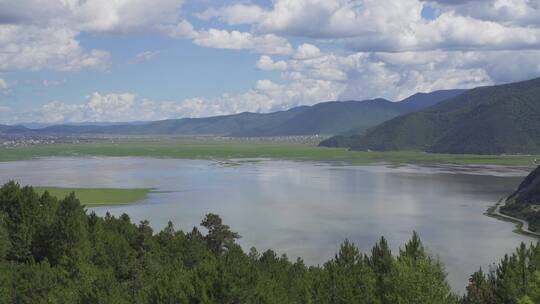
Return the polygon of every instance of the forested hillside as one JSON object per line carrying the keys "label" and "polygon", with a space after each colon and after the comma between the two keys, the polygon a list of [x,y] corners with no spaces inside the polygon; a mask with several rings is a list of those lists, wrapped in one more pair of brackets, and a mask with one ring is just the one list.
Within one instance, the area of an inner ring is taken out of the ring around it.
{"label": "forested hillside", "polygon": [[419,303],[538,303],[540,296],[540,246],[522,247],[513,255],[503,259],[497,269],[486,276],[481,271],[473,275],[465,297],[461,299],[451,293],[442,264],[428,254],[416,234],[396,255],[392,255],[386,241],[383,237],[368,254],[362,253],[352,242],[344,241],[334,258],[319,266],[308,266],[300,259],[291,262],[287,257],[270,250],[260,253],[254,247],[246,254],[236,242],[240,236],[223,223],[219,216],[208,213],[201,223],[202,230],[195,228],[188,232],[176,231],[171,223],[161,232],[153,232],[148,222],[132,224],[128,215],[99,217],[92,213],[88,214],[73,194],[60,200],[46,193],[39,195],[30,187],[22,188],[12,182],[0,187],[0,303],[7,303]]}
{"label": "forested hillside", "polygon": [[442,90],[429,93],[418,93],[398,102],[393,102],[383,99],[377,99],[361,101],[339,101],[318,103],[310,107],[306,107],[303,111],[278,125],[269,128],[255,129],[247,129],[243,132],[231,133],[235,136],[272,136],[295,135],[330,134],[353,133],[362,133],[369,128],[402,114],[420,110],[445,100],[462,94],[465,90]]}
{"label": "forested hillside", "polygon": [[515,192],[506,199],[504,206],[501,207],[500,211],[505,214],[508,215],[525,220],[529,223],[529,230],[539,232],[540,230],[540,166],[539,166],[529,174],[523,181]]}
{"label": "forested hillside", "polygon": [[524,153],[529,154],[540,153],[540,78],[532,80],[509,84],[472,89],[463,94],[420,111],[400,116],[379,125],[369,130],[365,135],[354,138],[343,138],[331,139],[322,143],[323,146],[335,146],[346,145],[355,150],[373,150],[378,151],[401,150],[410,150],[440,153],[473,154],[483,154]]}
{"label": "forested hillside", "polygon": [[402,114],[411,111],[404,105],[399,105],[390,101],[382,99],[358,101],[339,101],[319,103],[306,109],[306,110],[276,126],[271,128],[253,129],[248,129],[241,132],[233,133],[234,136],[273,136],[296,135],[329,134],[338,134],[353,128],[365,129]]}

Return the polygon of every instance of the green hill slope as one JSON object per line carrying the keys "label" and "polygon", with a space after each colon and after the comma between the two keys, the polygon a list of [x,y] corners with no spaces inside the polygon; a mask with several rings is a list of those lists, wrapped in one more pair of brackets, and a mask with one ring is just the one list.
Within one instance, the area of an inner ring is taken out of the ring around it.
{"label": "green hill slope", "polygon": [[237,136],[271,136],[294,135],[329,134],[336,134],[347,131],[352,128],[358,128],[365,129],[397,116],[407,111],[406,108],[397,106],[392,102],[382,99],[359,101],[331,102],[319,103],[296,115],[278,126],[260,130],[251,130],[247,132],[234,134]]}
{"label": "green hill slope", "polygon": [[461,95],[420,111],[397,117],[369,130],[364,136],[360,136],[350,143],[351,148],[355,150],[376,150],[380,151],[399,150],[416,150],[440,153],[473,154],[540,153],[540,78],[527,81],[509,84],[472,89]]}
{"label": "green hill slope", "polygon": [[311,107],[304,112],[298,115],[276,128],[269,130],[268,135],[289,135],[312,134],[340,134],[344,133],[355,134],[360,134],[364,132],[369,128],[400,115],[422,109],[442,101],[462,94],[465,90],[442,90],[429,93],[417,93],[399,102],[393,102],[383,99],[376,99],[359,102],[357,101],[335,102],[320,103]]}
{"label": "green hill slope", "polygon": [[[393,103],[397,106],[401,106],[403,110],[402,114],[405,114],[424,109],[460,95],[464,93],[467,90],[442,90],[429,93],[417,93],[397,103]],[[333,147],[350,147],[356,143],[369,128],[354,128],[341,133],[322,142],[321,142],[320,146]],[[392,147],[380,147],[379,150],[396,150]],[[393,142],[383,142],[377,145],[382,145],[393,144]],[[394,134],[395,139],[399,140],[401,134]],[[395,119],[398,119],[402,116],[399,116]]]}

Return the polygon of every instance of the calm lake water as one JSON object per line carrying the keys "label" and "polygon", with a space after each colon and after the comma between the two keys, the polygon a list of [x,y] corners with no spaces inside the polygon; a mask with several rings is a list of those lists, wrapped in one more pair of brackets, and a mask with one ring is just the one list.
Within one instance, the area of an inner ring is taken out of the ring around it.
{"label": "calm lake water", "polygon": [[81,158],[44,158],[35,160],[0,163],[0,183],[13,179],[21,183],[40,186],[81,187],[151,187],[159,190],[142,203],[125,206],[92,209],[102,215],[108,211],[116,215],[128,213],[134,221],[148,219],[156,230],[164,227],[170,219],[178,229],[187,230],[198,224],[207,212],[219,213],[226,223],[243,236],[240,242],[246,250],[255,245],[259,251],[271,248],[294,259],[300,255],[308,264],[320,264],[332,257],[345,237],[354,242],[367,253],[382,234],[387,238],[395,251],[409,239],[413,230],[417,231],[432,254],[437,255],[446,265],[450,281],[455,290],[462,291],[470,274],[481,266],[485,269],[518,246],[523,241],[531,243],[534,239],[513,233],[513,225],[483,215],[484,211],[499,199],[513,190],[527,173],[525,169],[490,166],[433,166],[429,167],[409,166],[394,168],[382,165],[370,166],[345,166],[323,163],[280,161],[263,161],[235,166],[210,161],[173,159],[85,157]]}

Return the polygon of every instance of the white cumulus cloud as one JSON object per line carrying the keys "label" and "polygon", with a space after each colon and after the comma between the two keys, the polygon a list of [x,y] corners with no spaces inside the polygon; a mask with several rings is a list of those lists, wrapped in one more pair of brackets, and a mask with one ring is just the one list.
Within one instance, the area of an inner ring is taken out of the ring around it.
{"label": "white cumulus cloud", "polygon": [[234,30],[230,31],[211,28],[212,29],[198,31],[193,40],[194,43],[200,46],[212,48],[228,49],[243,50],[241,49],[253,50],[258,53],[271,54],[288,54],[292,53],[292,47],[286,39],[273,34],[255,35],[248,32],[242,32]]}
{"label": "white cumulus cloud", "polygon": [[52,123],[75,122],[90,122],[113,121],[120,121],[124,120],[129,116],[133,114],[133,109],[136,95],[129,93],[116,94],[116,93],[102,95],[96,92],[87,97],[86,102],[79,104],[67,104],[59,101],[55,101],[45,104],[36,111],[31,112],[32,121]]}
{"label": "white cumulus cloud", "polygon": [[320,49],[312,44],[305,43],[299,46],[298,47],[296,53],[294,54],[294,58],[297,59],[310,59],[318,57],[321,55]]}
{"label": "white cumulus cloud", "polygon": [[208,20],[212,18],[218,18],[223,21],[231,25],[245,24],[249,24],[257,22],[261,18],[263,17],[264,11],[262,8],[256,5],[234,4],[234,5],[222,7],[217,9],[215,8],[210,8],[201,13],[195,14],[198,18],[204,20]]}
{"label": "white cumulus cloud", "polygon": [[109,64],[110,56],[108,52],[96,49],[86,50],[82,48],[76,38],[77,32],[64,28],[41,28],[36,26],[16,25],[0,25],[0,71],[27,70],[36,70],[48,68],[60,71],[71,71],[86,68],[106,69]]}
{"label": "white cumulus cloud", "polygon": [[[32,118],[57,122],[74,121],[148,120],[183,117],[196,117],[247,111],[264,112],[333,99],[364,99],[380,97],[396,100],[419,91],[469,87],[521,80],[540,76],[540,2],[528,0],[274,0],[263,6],[253,1],[237,1],[229,5],[205,6],[216,2],[203,1],[201,11],[193,15],[199,19],[192,24],[180,13],[184,0],[30,0],[0,1],[0,73],[22,70],[76,71],[86,69],[108,70],[111,66],[111,55],[105,50],[86,48],[79,41],[80,33],[111,33],[115,35],[159,34],[176,39],[185,39],[200,47],[248,51],[261,55],[253,64],[261,71],[279,71],[280,80],[254,79],[252,88],[242,93],[234,94],[224,93],[216,97],[197,96],[182,100],[157,101],[138,97],[131,93],[92,94],[79,103],[51,102],[31,112],[9,114],[10,119]],[[160,55],[158,51],[145,51],[128,61],[134,63],[150,60]],[[10,84],[2,79],[0,89],[4,94],[10,90]],[[434,10],[433,16],[424,17],[426,8]],[[50,80],[45,86],[56,84]]]}
{"label": "white cumulus cloud", "polygon": [[183,0],[88,0],[84,1],[74,0],[19,0],[15,1],[0,1],[0,24],[31,24],[41,26],[63,25],[68,28],[77,31],[104,32],[122,32],[146,30],[156,25],[175,22],[182,4]]}
{"label": "white cumulus cloud", "polygon": [[274,70],[285,70],[289,67],[288,66],[287,62],[281,60],[279,61],[274,61],[270,56],[266,55],[262,55],[257,62],[256,67],[261,70],[269,71]]}
{"label": "white cumulus cloud", "polygon": [[[425,20],[422,15],[423,8],[428,2],[420,0],[274,0],[270,9],[260,7],[259,17],[245,22],[253,24],[256,32],[288,36],[297,36],[345,43],[357,51],[388,51],[435,50],[440,49],[457,50],[485,49],[490,50],[504,50],[522,48],[540,48],[540,7],[535,1],[525,0],[455,1],[443,1],[439,6],[440,14],[433,20]],[[215,9],[213,14],[207,14],[207,18],[214,17],[223,18],[232,6]]]}
{"label": "white cumulus cloud", "polygon": [[89,0],[85,1],[73,0],[18,0],[16,1],[0,1],[0,71],[51,69],[61,71],[72,71],[89,68],[107,69],[110,64],[110,56],[107,51],[94,49],[86,49],[81,46],[77,38],[81,32],[106,32],[119,33],[149,31],[158,31],[165,25],[177,23],[179,12],[184,0],[155,0],[151,1],[141,0]]}

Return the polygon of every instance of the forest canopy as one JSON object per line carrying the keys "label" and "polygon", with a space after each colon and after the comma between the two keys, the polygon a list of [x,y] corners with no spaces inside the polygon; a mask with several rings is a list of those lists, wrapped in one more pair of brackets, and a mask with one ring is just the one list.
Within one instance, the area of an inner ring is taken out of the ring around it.
{"label": "forest canopy", "polygon": [[450,290],[443,264],[427,252],[417,234],[413,233],[411,240],[397,253],[392,253],[384,237],[367,253],[361,252],[355,244],[345,239],[333,258],[322,265],[308,266],[300,259],[293,261],[271,250],[259,252],[253,247],[246,253],[235,241],[241,236],[225,224],[217,214],[208,214],[203,218],[200,228],[195,227],[189,232],[177,231],[171,222],[162,231],[154,232],[147,221],[133,224],[128,215],[100,217],[86,209],[73,194],[63,198],[52,197],[48,192],[39,195],[32,187],[22,187],[11,181],[0,188],[0,303],[382,303],[540,303],[540,245],[522,246],[513,254],[504,257],[496,267],[487,272],[480,270],[472,275],[464,296],[458,296]]}

